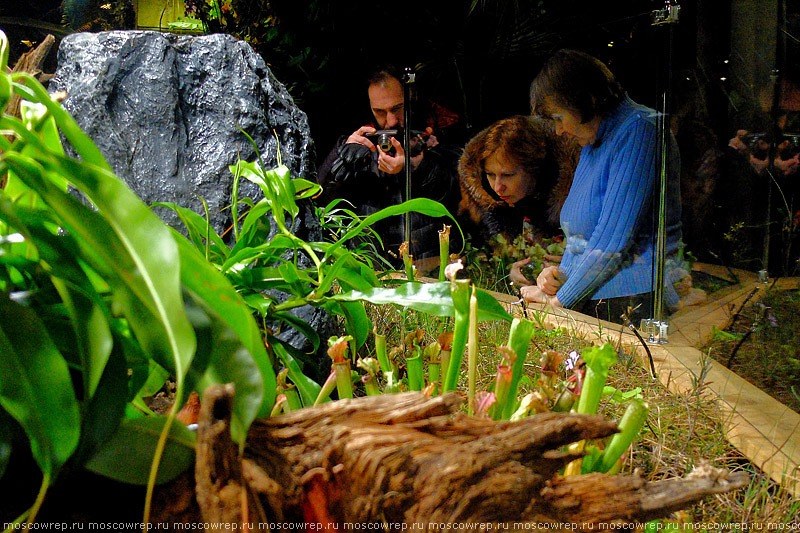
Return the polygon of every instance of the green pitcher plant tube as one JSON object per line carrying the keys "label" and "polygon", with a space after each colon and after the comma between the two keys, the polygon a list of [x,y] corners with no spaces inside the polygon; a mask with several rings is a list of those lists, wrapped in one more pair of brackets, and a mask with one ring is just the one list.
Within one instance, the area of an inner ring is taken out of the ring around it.
{"label": "green pitcher plant tube", "polygon": [[512,371],[508,394],[505,399],[505,403],[502,407],[502,419],[509,419],[514,412],[518,386],[521,379],[529,345],[533,334],[536,328],[535,324],[531,321],[520,318],[514,318],[511,325],[507,346],[514,352],[515,356],[512,366]]}
{"label": "green pitcher plant tube", "polygon": [[414,391],[422,391],[424,386],[423,367],[423,363],[419,347],[414,347],[417,353],[414,356],[407,358],[406,363],[407,367],[409,390]]}
{"label": "green pitcher plant tube", "polygon": [[338,379],[335,369],[332,370],[328,377],[321,387],[317,396],[312,405],[316,406],[322,403],[330,400],[330,396],[335,388],[337,387]]}
{"label": "green pitcher plant tube", "polygon": [[450,232],[451,226],[447,225],[444,225],[442,230],[439,230],[439,269],[438,278],[440,282],[446,282],[445,269],[449,262],[449,254]]}
{"label": "green pitcher plant tube", "polygon": [[424,356],[428,359],[429,386],[432,386],[431,393],[432,396],[437,396],[441,390],[440,377],[441,364],[440,355],[442,351],[439,342],[434,342],[426,347],[424,351]]}
{"label": "green pitcher plant tube", "polygon": [[513,373],[512,369],[517,356],[508,346],[500,346],[499,350],[504,360],[504,364],[498,365],[495,383],[495,392],[496,403],[492,408],[491,415],[494,420],[500,420],[504,415],[504,409],[508,402]]}
{"label": "green pitcher plant tube", "polygon": [[450,358],[443,392],[455,391],[457,385],[469,330],[470,306],[470,294],[471,284],[469,280],[459,280],[455,279],[450,282],[450,290],[454,311],[454,329]]}
{"label": "green pitcher plant tube", "polygon": [[339,399],[349,398],[353,397],[350,363],[346,356],[348,348],[348,342],[353,338],[348,335],[343,337],[331,337],[328,342],[329,346],[328,353],[332,361],[332,371],[335,375],[336,385],[339,397]]}
{"label": "green pitcher plant tube", "polygon": [[646,421],[648,413],[648,407],[647,403],[639,399],[632,399],[629,404],[619,424],[620,432],[614,435],[602,453],[602,459],[599,466],[596,470],[602,472],[610,472],[614,467],[618,468],[618,463],[621,457],[630,446],[636,437]]}
{"label": "green pitcher plant tube", "polygon": [[475,295],[475,288],[473,284],[471,287],[471,292],[469,300],[469,321],[468,344],[468,411],[471,416],[472,410],[473,400],[475,396],[477,361],[478,335],[478,322],[477,317],[478,313],[477,304],[477,299]]}
{"label": "green pitcher plant tube", "polygon": [[586,373],[581,393],[578,401],[577,412],[583,414],[596,414],[599,403],[608,375],[609,369],[617,360],[617,352],[610,343],[606,343],[601,347],[590,347],[584,350],[581,355],[586,364]]}
{"label": "green pitcher plant tube", "polygon": [[365,370],[366,374],[360,379],[364,385],[366,393],[369,396],[380,395],[380,390],[377,377],[380,371],[379,362],[374,358],[368,357],[360,359],[357,363],[357,366]]}

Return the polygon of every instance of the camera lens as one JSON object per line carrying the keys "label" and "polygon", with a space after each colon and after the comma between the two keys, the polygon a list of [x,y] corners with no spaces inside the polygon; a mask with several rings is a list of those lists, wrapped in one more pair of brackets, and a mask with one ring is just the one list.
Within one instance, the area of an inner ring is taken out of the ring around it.
{"label": "camera lens", "polygon": [[387,152],[392,149],[391,136],[387,134],[381,134],[378,140],[378,145],[381,150]]}

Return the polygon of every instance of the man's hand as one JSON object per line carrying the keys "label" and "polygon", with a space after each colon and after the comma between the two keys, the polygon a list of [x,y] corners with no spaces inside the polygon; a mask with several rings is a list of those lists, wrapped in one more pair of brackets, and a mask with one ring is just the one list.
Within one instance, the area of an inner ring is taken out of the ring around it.
{"label": "man's hand", "polygon": [[774,162],[776,168],[785,176],[789,176],[794,174],[798,171],[798,167],[800,164],[800,154],[796,154],[789,159],[784,160],[782,159],[776,158]]}
{"label": "man's hand", "polygon": [[564,273],[555,266],[549,266],[544,268],[537,278],[537,285],[543,292],[549,296],[554,296],[564,280]]}
{"label": "man's hand", "polygon": [[348,137],[345,143],[348,144],[360,144],[369,148],[373,152],[378,148],[364,135],[375,133],[376,129],[370,126],[362,126]]}
{"label": "man's hand", "polygon": [[534,284],[529,280],[523,275],[521,271],[521,267],[529,263],[531,258],[527,258],[520,261],[515,262],[511,265],[510,269],[509,278],[517,285],[522,287]]}
{"label": "man's hand", "polygon": [[403,170],[405,163],[405,153],[400,142],[396,138],[392,137],[390,139],[395,151],[395,155],[379,150],[378,165],[378,169],[388,174],[397,174]]}
{"label": "man's hand", "polygon": [[744,141],[743,137],[745,137],[748,133],[748,131],[742,129],[737,131],[735,137],[729,140],[728,146],[732,148],[741,153],[748,151],[749,147]]}

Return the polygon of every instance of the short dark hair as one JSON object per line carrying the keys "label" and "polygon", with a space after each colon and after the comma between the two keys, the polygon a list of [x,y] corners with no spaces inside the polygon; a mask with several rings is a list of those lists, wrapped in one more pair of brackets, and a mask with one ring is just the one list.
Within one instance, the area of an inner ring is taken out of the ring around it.
{"label": "short dark hair", "polygon": [[549,97],[554,104],[578,113],[582,123],[587,122],[597,116],[604,116],[618,106],[625,96],[625,91],[605,64],[593,56],[579,51],[563,49],[557,52],[547,60],[531,85],[530,96],[532,112],[537,115],[546,115],[545,107],[545,99]]}
{"label": "short dark hair", "polygon": [[400,82],[402,81],[402,76],[399,68],[391,64],[382,64],[384,65],[379,65],[370,70],[366,78],[366,84],[368,88],[377,84],[382,84],[391,79],[395,79]]}

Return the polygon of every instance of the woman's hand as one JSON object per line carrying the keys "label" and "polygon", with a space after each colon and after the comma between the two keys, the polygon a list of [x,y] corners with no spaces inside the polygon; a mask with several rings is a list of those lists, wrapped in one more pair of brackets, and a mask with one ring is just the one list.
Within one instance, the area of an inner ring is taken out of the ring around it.
{"label": "woman's hand", "polygon": [[562,255],[545,254],[543,259],[544,259],[544,267],[554,266],[558,266],[561,262],[564,256]]}
{"label": "woman's hand", "polygon": [[548,295],[542,291],[540,287],[533,285],[525,286],[520,289],[522,298],[528,302],[547,304],[551,305],[553,307],[562,307],[562,306],[557,297]]}
{"label": "woman's hand", "polygon": [[510,269],[509,278],[516,284],[521,287],[528,286],[533,284],[533,282],[529,280],[523,275],[521,271],[521,267],[529,263],[531,258],[527,258],[520,261],[515,262],[511,265]]}
{"label": "woman's hand", "polygon": [[554,296],[564,280],[565,276],[563,272],[559,270],[559,268],[555,266],[549,266],[544,268],[537,278],[537,285],[547,296]]}

